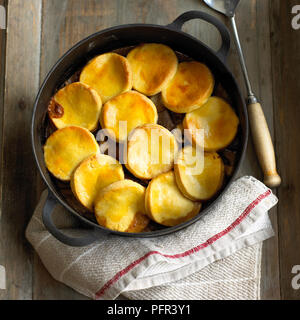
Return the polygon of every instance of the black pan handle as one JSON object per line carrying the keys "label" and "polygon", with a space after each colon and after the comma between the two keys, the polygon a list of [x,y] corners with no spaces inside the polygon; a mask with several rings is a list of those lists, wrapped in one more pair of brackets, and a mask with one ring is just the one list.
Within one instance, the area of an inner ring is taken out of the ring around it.
{"label": "black pan handle", "polygon": [[88,235],[80,238],[76,237],[72,237],[68,236],[59,230],[55,225],[52,220],[52,216],[54,209],[58,202],[49,190],[48,196],[43,209],[42,219],[44,224],[47,229],[56,239],[65,244],[71,246],[75,247],[79,247],[86,246],[95,242],[98,238],[95,229],[91,229]]}
{"label": "black pan handle", "polygon": [[225,62],[230,48],[230,34],[226,26],[219,20],[213,16],[210,15],[204,12],[198,11],[189,11],[187,12],[186,12],[181,15],[170,24],[166,27],[169,27],[181,30],[182,27],[184,23],[190,20],[195,19],[201,19],[206,21],[210,23],[216,27],[220,33],[222,40],[222,45],[221,47],[216,53],[220,59],[224,62]]}

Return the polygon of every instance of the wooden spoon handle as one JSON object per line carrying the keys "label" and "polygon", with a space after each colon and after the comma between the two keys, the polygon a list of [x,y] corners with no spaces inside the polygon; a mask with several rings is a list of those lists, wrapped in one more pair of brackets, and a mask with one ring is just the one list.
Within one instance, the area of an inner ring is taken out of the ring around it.
{"label": "wooden spoon handle", "polygon": [[275,153],[271,137],[265,117],[260,103],[249,103],[248,108],[249,119],[252,135],[252,137],[255,148],[259,162],[264,174],[264,182],[267,186],[271,188],[279,186],[281,182],[281,179],[277,172],[276,167]]}

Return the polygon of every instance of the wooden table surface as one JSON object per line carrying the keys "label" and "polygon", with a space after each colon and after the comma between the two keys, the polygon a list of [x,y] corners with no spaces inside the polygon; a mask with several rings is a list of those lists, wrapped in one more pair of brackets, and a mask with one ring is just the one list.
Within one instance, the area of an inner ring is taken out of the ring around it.
{"label": "wooden table surface", "polygon": [[[1,164],[0,175],[1,208],[0,215],[0,265],[5,266],[7,274],[7,290],[0,290],[0,299],[87,299],[66,286],[52,279],[24,236],[25,229],[44,187],[33,159],[30,137],[30,125],[34,100],[40,85],[50,68],[62,54],[81,39],[95,32],[111,26],[137,22],[141,23],[168,24],[183,12],[191,10],[202,10],[220,18],[229,26],[228,21],[220,15],[207,8],[201,0],[0,0],[0,4],[7,8],[7,30],[0,30],[0,135]],[[298,3],[292,0],[242,0],[235,15],[253,88],[262,103],[277,151],[278,169],[282,177],[282,186],[276,190],[279,200],[277,207],[270,211],[270,215],[276,236],[264,242],[263,249],[262,278],[261,286],[263,299],[300,299],[300,290],[295,290],[291,287],[292,267],[300,263],[300,201],[298,196],[300,189],[300,150],[298,141],[300,136],[300,111],[298,95],[300,91],[300,82],[297,77],[300,73],[300,31],[293,30],[291,26],[291,8]],[[203,41],[214,49],[218,49],[220,38],[215,28],[204,22],[194,20],[184,24],[184,30]],[[251,175],[262,179],[250,138],[246,159],[239,175]],[[236,51],[233,44],[228,62],[244,93],[244,84]]]}

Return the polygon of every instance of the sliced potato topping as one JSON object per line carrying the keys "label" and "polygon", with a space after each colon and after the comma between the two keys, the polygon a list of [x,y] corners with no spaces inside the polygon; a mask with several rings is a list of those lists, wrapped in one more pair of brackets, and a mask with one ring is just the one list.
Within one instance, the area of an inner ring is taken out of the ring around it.
{"label": "sliced potato topping", "polygon": [[96,196],[100,191],[102,189],[114,182],[124,179],[124,174],[122,166],[117,160],[107,155],[101,154],[97,154],[89,157],[81,162],[74,172],[71,179],[71,187],[74,194],[80,203],[89,210],[92,211],[93,209],[93,204]]}
{"label": "sliced potato topping", "polygon": [[96,129],[98,125],[102,105],[101,98],[95,90],[84,84],[79,82],[70,84],[60,90],[55,94],[48,107],[48,113],[51,120],[56,127],[56,128],[60,129],[71,125],[80,126],[92,131]]}
{"label": "sliced potato topping", "polygon": [[[48,107],[48,115],[57,130],[49,136],[44,146],[44,158],[46,166],[51,174],[62,181],[70,181],[71,190],[82,206],[94,214],[99,225],[114,231],[135,233],[153,230],[154,223],[148,224],[151,220],[164,226],[171,227],[187,222],[197,216],[202,207],[202,202],[213,199],[224,185],[225,170],[229,176],[234,167],[234,159],[227,164],[224,149],[234,141],[239,127],[239,119],[232,107],[221,97],[211,96],[216,90],[230,102],[228,96],[219,85],[214,91],[215,82],[213,74],[205,64],[195,61],[186,61],[178,63],[177,53],[164,44],[146,43],[137,46],[130,50],[126,57],[114,52],[104,53],[90,60],[83,69],[70,78],[64,87],[53,96]],[[97,140],[101,140],[100,147],[91,131],[95,131],[100,124],[103,130],[97,132]],[[102,153],[114,150],[118,154],[117,159]],[[125,170],[132,179],[126,179],[121,161],[130,172]],[[191,144],[178,151],[179,146],[186,142],[185,137]],[[220,151],[227,168],[216,151]],[[128,49],[124,48],[119,53],[127,53]],[[177,132],[170,132],[177,124]],[[158,111],[160,117],[158,126]]]}
{"label": "sliced potato topping", "polygon": [[69,126],[56,131],[48,138],[44,147],[44,157],[46,165],[49,171],[57,178],[65,181],[69,181],[74,170],[78,166],[81,161],[90,156],[99,152],[99,146],[93,135],[86,129],[78,126]]}
{"label": "sliced potato topping", "polygon": [[149,221],[145,211],[145,188],[139,184],[130,180],[125,180],[114,182],[114,183],[101,190],[96,197],[95,202],[95,215],[99,224],[109,229],[117,231],[128,232],[140,232],[148,225]]}
{"label": "sliced potato topping", "polygon": [[[218,97],[211,97],[203,106],[191,112],[186,114],[183,123],[184,128],[188,130],[188,138],[195,143],[196,143],[206,151],[217,151],[226,147],[233,141],[237,133],[239,123],[239,119],[230,105],[224,100]],[[198,129],[204,129],[204,139],[199,139],[196,133]]]}
{"label": "sliced potato topping", "polygon": [[121,93],[130,90],[132,87],[132,74],[130,66],[128,60],[124,57],[118,54],[114,53],[105,53],[94,58],[85,66],[80,75],[80,81],[88,85],[97,91],[101,98],[103,103],[107,102],[108,100]]}
{"label": "sliced potato topping", "polygon": [[162,44],[150,43],[139,45],[129,52],[127,58],[131,66],[133,73],[133,88],[138,91],[146,95],[151,96],[160,92],[174,76],[177,70],[178,60],[173,50],[167,46]]}
{"label": "sliced potato topping", "polygon": [[172,111],[178,113],[183,113],[190,112],[200,107],[212,94],[214,86],[214,78],[211,72],[206,65],[195,61],[183,62],[178,65],[177,71],[174,77],[162,91],[162,98],[165,106]]}
{"label": "sliced potato topping", "polygon": [[195,148],[188,146],[179,151],[174,167],[174,170],[177,184],[182,193],[187,197],[193,200],[208,200],[214,196],[221,187],[223,183],[224,173],[224,166],[221,157],[216,153],[197,153]]}
{"label": "sliced potato topping", "polygon": [[137,177],[143,179],[151,179],[162,173],[169,171],[173,168],[174,160],[178,150],[177,142],[173,134],[165,128],[159,125],[151,124],[146,124],[135,129],[130,136],[128,140],[127,155],[127,164],[125,160],[125,164],[128,170]]}
{"label": "sliced potato topping", "polygon": [[110,134],[112,139],[114,139],[119,142],[125,142],[129,133],[135,128],[146,123],[156,123],[158,118],[156,107],[150,99],[144,95],[135,91],[128,91],[117,96],[110,100],[103,106],[100,120],[102,128],[108,129],[108,134]]}
{"label": "sliced potato topping", "polygon": [[195,202],[187,198],[181,193],[176,184],[174,172],[171,171],[160,175],[153,179],[149,184],[146,191],[145,203],[148,216],[157,223],[167,226],[174,226],[187,221],[191,219],[198,214],[201,208],[201,202]]}

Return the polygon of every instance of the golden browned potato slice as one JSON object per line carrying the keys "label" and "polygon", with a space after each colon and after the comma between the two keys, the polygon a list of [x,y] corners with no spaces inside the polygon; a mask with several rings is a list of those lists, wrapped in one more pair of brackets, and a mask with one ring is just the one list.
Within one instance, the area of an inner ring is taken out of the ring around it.
{"label": "golden browned potato slice", "polygon": [[145,211],[145,188],[139,184],[131,180],[122,180],[116,182],[101,190],[96,197],[94,206],[95,208],[95,215],[99,224],[109,229],[124,232],[141,232],[148,225],[149,221]]}
{"label": "golden browned potato slice", "polygon": [[156,123],[158,118],[156,107],[152,101],[144,95],[135,91],[128,91],[117,96],[110,100],[103,106],[100,120],[102,128],[108,129],[108,134],[110,134],[112,138],[119,142],[125,142],[129,133],[136,127],[146,123]]}
{"label": "golden browned potato slice", "polygon": [[49,171],[57,178],[66,181],[70,181],[72,173],[82,160],[93,154],[99,153],[99,147],[94,137],[87,129],[76,126],[69,126],[56,131],[48,138],[44,147],[44,155],[45,163]]}
{"label": "golden browned potato slice", "polygon": [[173,168],[174,160],[178,150],[177,143],[173,134],[168,130],[160,125],[150,124],[146,124],[135,129],[130,136],[128,140],[127,153],[127,162],[124,161],[128,170],[137,177],[141,179],[151,179],[162,173],[169,171]]}
{"label": "golden browned potato slice", "polygon": [[101,98],[103,103],[107,102],[108,100],[121,93],[130,90],[132,87],[132,74],[130,66],[128,60],[124,57],[118,54],[114,53],[105,53],[94,58],[85,66],[80,75],[80,81],[88,85],[97,91]]}
{"label": "golden browned potato slice", "polygon": [[124,179],[124,174],[122,166],[118,161],[110,156],[102,154],[97,154],[89,157],[81,162],[74,172],[71,178],[71,187],[74,194],[80,203],[85,207],[91,211],[93,211],[93,206],[94,200],[99,191],[114,182]]}
{"label": "golden browned potato slice", "polygon": [[149,43],[147,44],[142,44],[131,50],[127,56],[127,58],[131,66],[133,74],[133,88],[146,95],[151,96],[160,92],[175,75],[177,69],[178,61],[174,51],[166,45],[153,43]]}
{"label": "golden browned potato slice", "polygon": [[184,195],[192,200],[199,201],[208,200],[214,196],[221,187],[223,183],[224,173],[224,166],[221,157],[216,153],[207,153],[199,152],[197,155],[196,149],[191,146],[189,146],[180,150],[174,166],[174,170],[177,184],[180,190]]}
{"label": "golden browned potato slice", "polygon": [[183,113],[190,112],[200,107],[212,94],[214,86],[214,79],[212,74],[206,65],[195,61],[183,62],[178,65],[177,71],[174,77],[162,91],[162,97],[165,106],[172,111],[178,113]]}
{"label": "golden browned potato slice", "polygon": [[50,103],[48,109],[48,114],[54,125],[59,129],[72,125],[80,126],[92,131],[97,128],[102,105],[101,98],[95,90],[84,84],[79,82],[70,84],[60,90],[55,94]]}
{"label": "golden browned potato slice", "polygon": [[[239,123],[239,119],[230,105],[224,100],[218,97],[211,97],[205,104],[196,110],[186,114],[183,123],[184,128],[188,130],[188,138],[199,146],[204,148],[205,151],[216,151],[224,148],[230,144],[236,136]],[[202,135],[196,135],[197,129],[204,129],[204,139],[198,138]]]}
{"label": "golden browned potato slice", "polygon": [[189,220],[198,214],[201,208],[201,202],[195,202],[183,196],[183,195],[178,188],[175,179],[174,172],[171,171],[160,175],[153,179],[149,184],[146,191],[145,201],[146,211],[149,217],[158,223],[167,226],[174,226]]}

